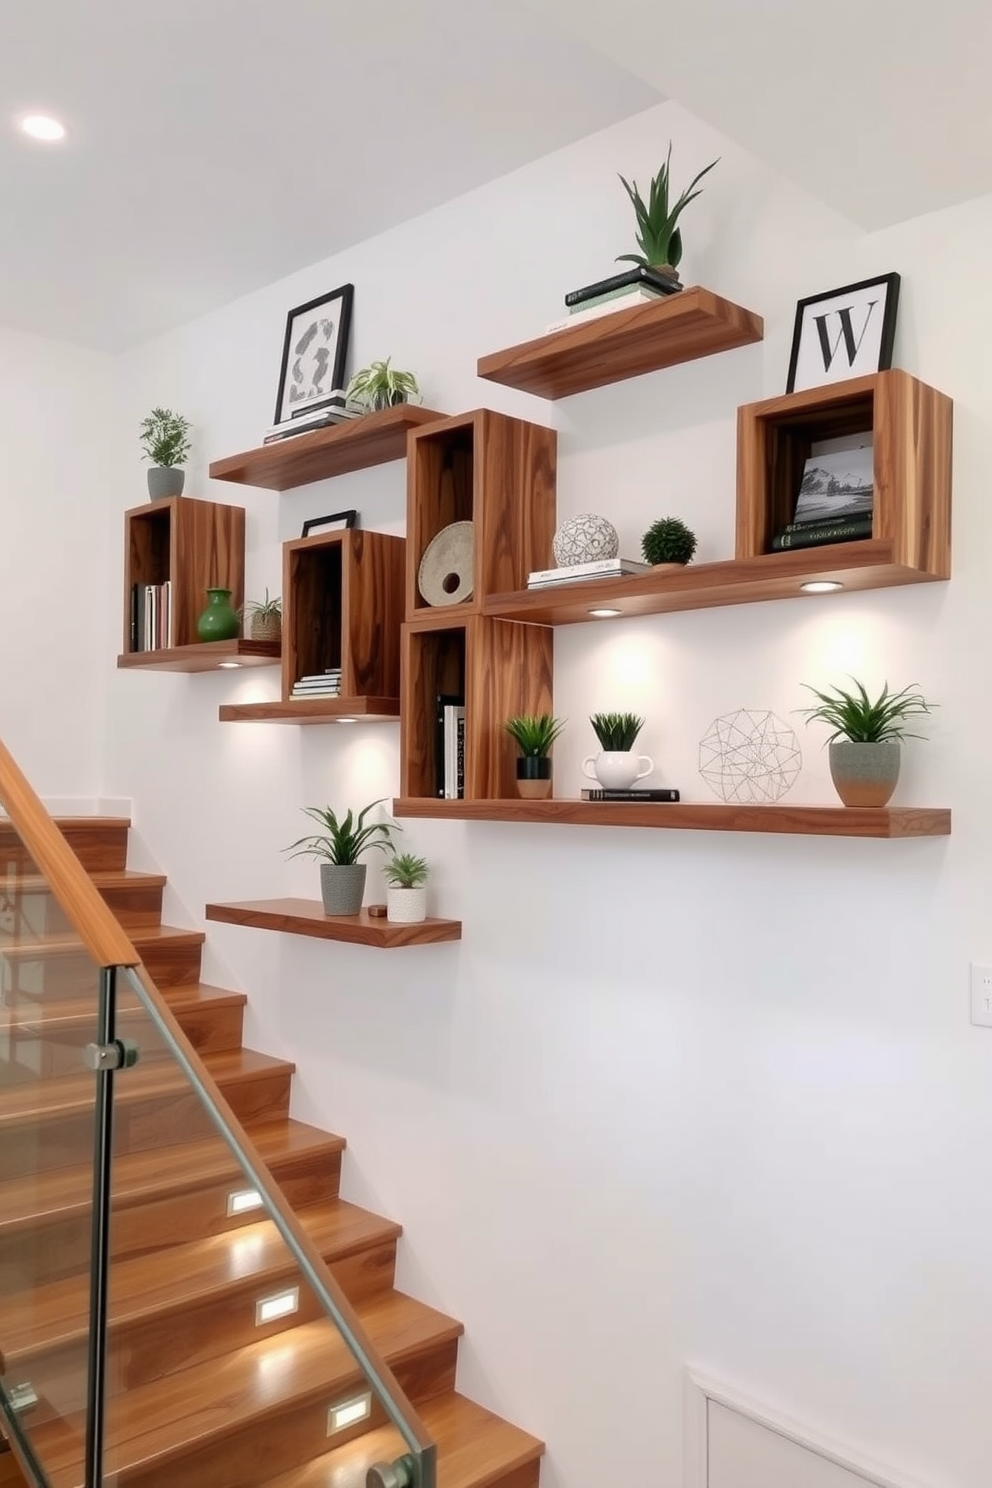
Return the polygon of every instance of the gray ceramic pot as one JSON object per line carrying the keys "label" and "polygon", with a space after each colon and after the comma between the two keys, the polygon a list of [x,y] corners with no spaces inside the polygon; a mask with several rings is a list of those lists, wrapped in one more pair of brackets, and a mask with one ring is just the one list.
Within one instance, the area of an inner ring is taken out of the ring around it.
{"label": "gray ceramic pot", "polygon": [[182,468],[150,466],[147,472],[147,477],[149,496],[153,501],[182,495],[184,486],[185,472]]}
{"label": "gray ceramic pot", "polygon": [[340,865],[323,862],[320,867],[321,895],[325,914],[339,916],[357,915],[361,910],[365,887],[367,864]]}
{"label": "gray ceramic pot", "polygon": [[900,740],[893,740],[871,743],[836,740],[829,745],[829,761],[832,778],[839,796],[846,806],[861,807],[881,807],[886,805],[892,796],[899,778],[901,754]]}

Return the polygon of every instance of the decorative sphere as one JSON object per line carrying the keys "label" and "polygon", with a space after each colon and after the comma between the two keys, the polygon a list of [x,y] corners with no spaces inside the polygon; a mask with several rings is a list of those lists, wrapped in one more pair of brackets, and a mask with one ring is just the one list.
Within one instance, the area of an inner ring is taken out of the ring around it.
{"label": "decorative sphere", "polygon": [[592,514],[582,514],[567,520],[558,528],[553,540],[553,552],[556,564],[560,567],[614,558],[619,554],[619,536],[613,525],[603,516]]}

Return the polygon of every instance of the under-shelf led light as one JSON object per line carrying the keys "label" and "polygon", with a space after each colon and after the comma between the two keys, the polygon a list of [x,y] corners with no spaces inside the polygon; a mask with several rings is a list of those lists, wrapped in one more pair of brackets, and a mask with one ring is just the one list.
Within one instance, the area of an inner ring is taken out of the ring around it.
{"label": "under-shelf led light", "polygon": [[837,591],[843,588],[842,582],[836,581],[823,580],[821,581],[808,581],[801,584],[800,588],[803,592],[813,594],[828,593]]}
{"label": "under-shelf led light", "polygon": [[358,722],[357,718],[349,716],[338,718],[337,722],[344,724],[353,724]]}
{"label": "under-shelf led light", "polygon": [[329,1408],[327,1422],[327,1436],[331,1435],[359,1422],[366,1420],[370,1417],[372,1409],[372,1399],[371,1390],[359,1396],[339,1403]]}
{"label": "under-shelf led light", "polygon": [[241,664],[236,661],[226,661],[218,664],[219,669],[235,669],[240,668]]}
{"label": "under-shelf led light", "polygon": [[594,608],[589,610],[590,616],[598,618],[612,618],[620,615],[622,612],[614,608]]}
{"label": "under-shelf led light", "polygon": [[299,1287],[295,1286],[276,1294],[256,1301],[255,1318],[256,1327],[290,1315],[299,1309]]}
{"label": "under-shelf led light", "polygon": [[226,1212],[228,1217],[234,1217],[263,1207],[262,1195],[256,1190],[233,1191],[228,1195]]}
{"label": "under-shelf led light", "polygon": [[65,127],[56,119],[50,116],[38,114],[33,114],[22,117],[18,122],[20,130],[31,138],[41,142],[52,143],[64,140],[66,133]]}

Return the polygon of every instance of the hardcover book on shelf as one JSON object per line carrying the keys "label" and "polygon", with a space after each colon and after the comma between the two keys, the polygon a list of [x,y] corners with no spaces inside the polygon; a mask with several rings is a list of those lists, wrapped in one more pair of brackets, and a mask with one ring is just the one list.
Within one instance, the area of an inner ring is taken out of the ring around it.
{"label": "hardcover book on shelf", "polygon": [[624,558],[614,558],[562,566],[551,569],[530,572],[528,579],[528,587],[539,587],[576,580],[607,577],[614,578],[629,574],[637,574],[649,571],[652,565],[642,561]]}
{"label": "hardcover book on shelf", "polygon": [[840,522],[802,527],[797,530],[785,531],[775,536],[772,541],[772,552],[867,539],[872,536],[873,524],[871,513],[862,517]]}
{"label": "hardcover book on shelf", "polygon": [[549,324],[545,329],[545,334],[553,334],[563,329],[570,328],[601,317],[656,301],[661,297],[658,293],[636,287],[617,296],[608,296],[598,300],[590,306],[581,305],[572,310],[565,316]]}
{"label": "hardcover book on shelf", "polygon": [[565,295],[565,305],[569,307],[629,286],[647,285],[663,295],[675,294],[681,291],[682,285],[668,276],[659,274],[648,266],[637,266],[570,292]]}
{"label": "hardcover book on shelf", "polygon": [[[436,795],[442,799],[456,799],[464,793],[464,700],[460,695],[439,694],[436,699],[435,772]],[[462,771],[459,779],[459,732],[462,738]]]}
{"label": "hardcover book on shelf", "polygon": [[680,801],[680,793],[678,789],[666,788],[640,788],[620,789],[595,788],[581,790],[581,799],[585,801],[602,802],[641,802],[672,803]]}

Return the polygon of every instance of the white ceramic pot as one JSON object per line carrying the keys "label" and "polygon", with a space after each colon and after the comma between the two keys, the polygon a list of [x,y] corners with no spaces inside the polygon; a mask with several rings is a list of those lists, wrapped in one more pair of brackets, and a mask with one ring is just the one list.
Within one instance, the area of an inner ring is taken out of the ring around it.
{"label": "white ceramic pot", "polygon": [[427,887],[423,885],[415,887],[407,888],[395,886],[387,886],[386,892],[387,906],[387,921],[394,923],[419,923],[425,920],[427,915]]}
{"label": "white ceramic pot", "polygon": [[582,771],[587,778],[597,780],[604,789],[624,790],[628,789],[653,771],[654,765],[650,757],[636,754],[632,751],[601,751],[598,755],[586,757],[582,765]]}

